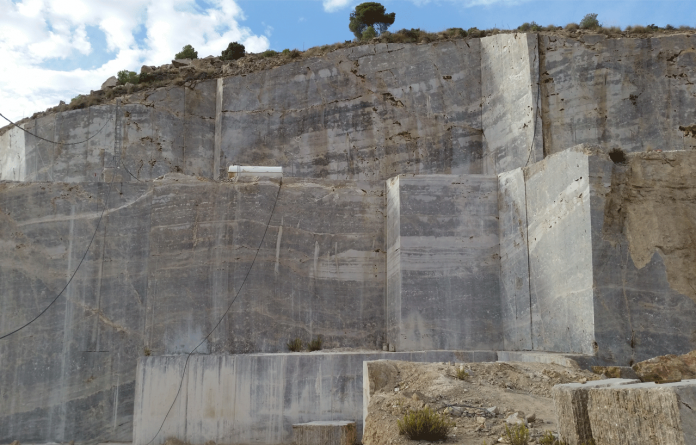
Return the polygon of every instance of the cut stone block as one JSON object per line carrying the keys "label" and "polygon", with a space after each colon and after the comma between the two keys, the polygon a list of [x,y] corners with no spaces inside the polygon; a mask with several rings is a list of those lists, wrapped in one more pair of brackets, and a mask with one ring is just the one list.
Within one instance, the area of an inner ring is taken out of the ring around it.
{"label": "cut stone block", "polygon": [[307,423],[293,425],[293,437],[295,445],[353,445],[356,440],[356,423],[351,421],[316,421]]}
{"label": "cut stone block", "polygon": [[588,400],[588,391],[593,388],[618,386],[640,382],[635,379],[607,379],[587,382],[583,384],[575,383],[557,385],[552,388],[552,395],[555,406],[561,440],[565,441],[570,445],[580,445],[589,441],[593,438],[593,432],[588,414],[587,404]]}
{"label": "cut stone block", "polygon": [[687,445],[696,443],[696,380],[686,380],[679,382],[666,384],[644,383],[619,387],[595,388],[589,390],[587,408],[594,438],[597,445],[641,445],[656,444]]}

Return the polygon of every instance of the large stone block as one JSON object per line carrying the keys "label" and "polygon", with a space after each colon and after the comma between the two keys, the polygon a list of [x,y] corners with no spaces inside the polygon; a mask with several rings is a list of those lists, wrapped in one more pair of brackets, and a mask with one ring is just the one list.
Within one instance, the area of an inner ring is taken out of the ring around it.
{"label": "large stone block", "polygon": [[306,423],[293,425],[293,442],[297,445],[354,445],[356,438],[356,427],[355,422],[349,421],[315,421]]}
{"label": "large stone block", "polygon": [[614,379],[590,381],[583,384],[575,383],[555,385],[552,389],[552,393],[558,422],[560,438],[569,445],[584,445],[593,440],[593,431],[588,412],[588,392],[593,388],[619,386],[640,382],[636,379]]}
{"label": "large stone block", "polygon": [[493,176],[471,175],[458,176],[444,175],[424,175],[414,177],[402,176],[395,180],[388,180],[387,200],[388,262],[396,262],[388,265],[387,291],[389,319],[389,343],[395,344],[397,351],[433,349],[502,349],[501,310],[499,292],[499,254],[497,177]]}
{"label": "large stone block", "polygon": [[[424,362],[456,361],[460,362],[495,361],[495,351],[431,351],[394,353],[373,351],[369,352],[330,352],[191,356],[182,385],[182,377],[187,359],[186,355],[151,357],[143,357],[138,361],[133,445],[162,444],[170,437],[191,443],[204,443],[213,439],[216,443],[239,444],[253,443],[273,445],[291,443],[293,439],[293,425],[313,421],[334,421],[338,419],[350,419],[356,422],[357,441],[362,437],[364,382],[364,362],[385,359]],[[174,401],[174,405],[165,422],[165,415]],[[181,393],[175,402],[175,396],[181,384]]]}
{"label": "large stone block", "polygon": [[632,385],[590,389],[588,393],[588,413],[593,435],[597,445],[647,445],[660,444],[687,445],[696,443],[696,380],[685,380],[680,382],[657,385],[653,383],[642,383]]}

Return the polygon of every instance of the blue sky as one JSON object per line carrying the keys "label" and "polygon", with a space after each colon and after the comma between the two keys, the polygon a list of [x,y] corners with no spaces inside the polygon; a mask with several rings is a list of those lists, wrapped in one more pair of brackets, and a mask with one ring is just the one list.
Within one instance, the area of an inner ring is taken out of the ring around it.
{"label": "blue sky", "polygon": [[[338,0],[0,0],[0,82],[0,112],[16,120],[83,93],[99,88],[102,82],[122,69],[138,71],[143,64],[158,65],[169,63],[174,54],[186,44],[193,44],[201,57],[218,54],[232,41],[244,42],[248,51],[259,52],[266,49],[303,48],[349,40],[353,37],[348,28],[348,14],[360,1]],[[669,0],[580,1],[562,0],[384,0],[387,11],[396,13],[396,21],[391,30],[413,27],[435,32],[451,27],[487,29],[493,27],[514,28],[526,21],[535,21],[542,25],[578,22],[586,13],[595,12],[604,25],[623,27],[636,24],[683,25],[696,26],[695,0]]]}

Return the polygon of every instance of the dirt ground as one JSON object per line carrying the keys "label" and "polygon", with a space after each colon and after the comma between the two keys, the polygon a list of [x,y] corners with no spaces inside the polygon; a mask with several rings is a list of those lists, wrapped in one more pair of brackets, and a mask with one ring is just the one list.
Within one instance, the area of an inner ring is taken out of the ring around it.
{"label": "dirt ground", "polygon": [[[537,418],[528,424],[532,439],[541,436],[546,431],[557,432],[553,401],[550,397],[551,388],[556,384],[597,380],[606,378],[587,371],[552,364],[507,362],[483,363],[467,363],[463,365],[469,376],[466,380],[459,380],[455,376],[460,364],[448,363],[418,363],[394,361],[377,362],[375,371],[370,370],[370,400],[363,441],[364,445],[407,445],[420,443],[399,435],[397,423],[408,411],[428,406],[440,413],[446,413],[456,424],[445,443],[451,444],[476,445],[497,443],[505,431],[506,419],[512,412],[523,411],[527,417],[532,414]],[[498,414],[493,413],[488,408],[497,407]]]}

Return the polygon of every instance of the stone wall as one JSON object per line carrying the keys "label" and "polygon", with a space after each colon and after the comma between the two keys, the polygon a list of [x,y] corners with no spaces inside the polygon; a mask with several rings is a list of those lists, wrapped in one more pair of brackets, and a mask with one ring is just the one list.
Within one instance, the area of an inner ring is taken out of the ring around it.
{"label": "stone wall", "polygon": [[[496,353],[491,351],[439,351],[390,353],[374,352],[256,354],[229,356],[215,356],[195,355],[189,360],[180,395],[175,401],[174,396],[181,382],[186,356],[142,357],[138,362],[133,445],[162,444],[170,436],[189,443],[202,443],[213,440],[217,443],[238,444],[254,443],[271,445],[292,443],[292,425],[316,420],[351,420],[356,422],[358,439],[362,438],[364,362],[383,359],[429,362],[453,361],[460,362],[496,361]],[[165,422],[165,415],[174,401],[172,410]]]}
{"label": "stone wall", "polygon": [[146,183],[0,183],[0,306],[0,332],[5,333],[37,315],[65,285],[88,246],[110,189],[108,206],[87,256],[64,295],[36,322],[0,344],[0,390],[5,400],[0,418],[0,443],[22,436],[27,441],[131,440],[136,358],[148,354],[171,354],[191,351],[220,320],[240,288],[262,239],[261,249],[239,297],[210,338],[197,351],[203,353],[277,352],[286,350],[286,342],[297,335],[305,341],[322,334],[326,347],[378,348],[385,339],[384,290],[385,263],[383,182],[285,179],[279,192],[278,182],[216,183],[175,175],[164,180]]}
{"label": "stone wall", "polygon": [[696,148],[696,133],[679,129],[696,125],[696,118],[692,112],[696,107],[696,51],[696,35],[687,34],[639,39],[616,39],[598,35],[583,35],[576,39],[544,35],[539,37],[540,43],[543,121],[545,155],[555,153],[581,143],[597,144],[606,151],[617,146],[628,152],[642,152],[650,150],[687,150]]}
{"label": "stone wall", "polygon": [[396,345],[397,351],[406,351],[436,349],[498,349],[502,348],[501,309],[499,279],[499,252],[497,194],[497,180],[495,176],[471,175],[458,176],[444,175],[424,175],[413,177],[406,175],[388,182],[389,191],[386,198],[397,202],[388,202],[387,230],[398,230],[398,235],[387,233],[388,240],[398,239],[398,253],[390,242],[389,260],[395,260],[399,264],[389,265],[390,275],[387,282],[387,304],[393,324],[389,328],[389,343]]}

